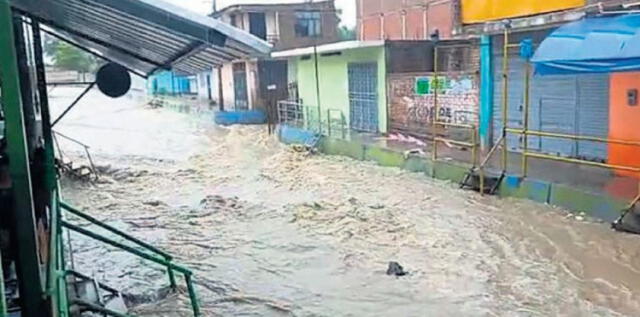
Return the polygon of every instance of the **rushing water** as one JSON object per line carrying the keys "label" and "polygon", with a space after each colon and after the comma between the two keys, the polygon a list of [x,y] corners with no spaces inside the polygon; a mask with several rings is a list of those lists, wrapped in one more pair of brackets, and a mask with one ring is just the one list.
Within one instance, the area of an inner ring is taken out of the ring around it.
{"label": "rushing water", "polygon": [[[298,153],[267,136],[263,127],[220,127],[166,110],[145,109],[131,100],[112,102],[95,94],[60,125],[60,131],[90,144],[104,177],[95,185],[66,181],[65,195],[68,200],[99,218],[176,255],[177,260],[193,269],[205,316],[637,316],[640,312],[640,261],[639,237],[612,232],[608,226],[552,207],[524,201],[486,197],[457,189],[454,185],[396,169],[343,158]],[[72,241],[75,269],[95,275],[138,299],[153,302],[137,306],[137,313],[148,316],[190,316],[184,288],[179,295],[157,296],[168,281],[161,268],[73,234]],[[388,261],[398,261],[410,273],[405,277],[386,276]],[[54,101],[59,109],[70,97],[66,89]],[[66,151],[80,157],[72,144],[64,143]]]}

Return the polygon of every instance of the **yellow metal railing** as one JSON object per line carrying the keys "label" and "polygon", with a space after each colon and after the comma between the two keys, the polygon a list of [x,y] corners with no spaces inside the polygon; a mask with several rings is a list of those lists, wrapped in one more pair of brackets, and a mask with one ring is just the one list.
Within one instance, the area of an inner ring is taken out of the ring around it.
{"label": "yellow metal railing", "polygon": [[[509,43],[509,29],[505,28],[504,34],[502,76],[503,83],[502,92],[502,131],[501,136],[479,167],[481,174],[484,173],[484,168],[498,147],[502,147],[502,153],[501,164],[503,173],[507,173],[508,163],[508,151],[507,138],[508,134],[513,134],[520,135],[522,139],[522,152],[521,167],[522,177],[528,177],[529,159],[533,158],[563,162],[579,165],[606,168],[617,170],[633,172],[640,172],[640,167],[613,164],[591,161],[580,159],[529,151],[528,144],[528,137],[532,136],[563,139],[579,141],[597,142],[601,143],[634,146],[640,146],[640,141],[623,140],[598,137],[530,130],[529,125],[530,92],[531,88],[531,62],[527,59],[525,64],[523,98],[523,110],[522,119],[523,127],[520,129],[509,128],[507,124],[508,119],[509,67],[509,49],[520,47],[520,44]],[[640,201],[640,182],[638,188],[638,193],[629,206],[631,208]]]}
{"label": "yellow metal railing", "polygon": [[[439,143],[452,144],[472,149],[471,150],[471,159],[472,169],[475,169],[477,165],[479,156],[479,131],[476,125],[445,122],[440,120],[439,114],[440,110],[439,95],[440,90],[439,71],[439,49],[468,48],[469,44],[459,44],[457,45],[449,45],[441,47],[436,46],[434,49],[434,82],[433,86],[434,102],[434,109],[431,122],[433,146],[432,153],[432,161],[437,162],[439,156],[438,147]],[[464,130],[470,132],[471,137],[471,141],[464,141],[438,136],[438,128],[454,128]],[[434,165],[433,172],[435,172],[435,164]]]}

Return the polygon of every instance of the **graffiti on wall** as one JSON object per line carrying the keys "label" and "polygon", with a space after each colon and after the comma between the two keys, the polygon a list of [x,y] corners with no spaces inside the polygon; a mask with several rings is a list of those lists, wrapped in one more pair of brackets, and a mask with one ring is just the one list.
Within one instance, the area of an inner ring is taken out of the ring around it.
{"label": "graffiti on wall", "polygon": [[389,80],[391,129],[417,135],[423,135],[428,132],[430,124],[434,118],[435,110],[435,102],[437,94],[439,112],[438,117],[439,121],[444,122],[462,124],[478,124],[478,113],[479,95],[478,84],[475,76],[462,74],[458,75],[440,76],[436,79],[432,76],[398,75],[391,76]]}

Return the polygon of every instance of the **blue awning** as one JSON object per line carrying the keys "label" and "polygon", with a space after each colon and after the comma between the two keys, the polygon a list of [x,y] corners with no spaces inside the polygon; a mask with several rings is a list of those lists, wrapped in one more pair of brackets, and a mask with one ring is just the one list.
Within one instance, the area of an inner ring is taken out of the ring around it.
{"label": "blue awning", "polygon": [[545,75],[552,74],[602,73],[640,70],[640,14],[629,14],[625,15],[588,18],[567,24],[559,28],[555,31],[542,42],[531,61],[534,63],[537,74]]}

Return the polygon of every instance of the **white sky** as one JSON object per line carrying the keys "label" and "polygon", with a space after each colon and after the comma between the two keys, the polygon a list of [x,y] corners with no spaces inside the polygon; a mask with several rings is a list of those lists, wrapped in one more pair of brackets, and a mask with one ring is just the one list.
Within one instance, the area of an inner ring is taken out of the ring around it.
{"label": "white sky", "polygon": [[[343,11],[341,18],[342,20],[342,24],[349,26],[355,26],[356,22],[356,17],[355,0],[335,0],[337,8]],[[196,12],[203,14],[207,14],[211,12],[213,0],[166,0],[168,1]],[[273,3],[275,2],[279,3],[296,2],[303,2],[303,0],[218,0],[218,9],[220,9],[230,5],[237,4]]]}

